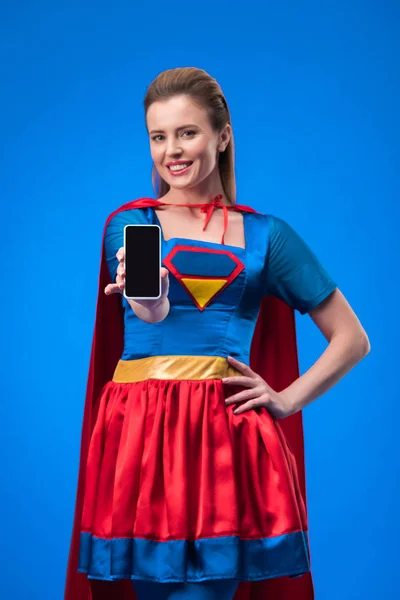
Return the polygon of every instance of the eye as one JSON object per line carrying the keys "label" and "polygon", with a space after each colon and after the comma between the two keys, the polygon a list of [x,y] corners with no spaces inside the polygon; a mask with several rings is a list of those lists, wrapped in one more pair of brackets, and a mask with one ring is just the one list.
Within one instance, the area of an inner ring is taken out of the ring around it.
{"label": "eye", "polygon": [[158,134],[152,137],[153,142],[154,141],[160,141],[165,138],[164,137],[164,136],[160,134]]}
{"label": "eye", "polygon": [[186,136],[186,137],[190,137],[196,134],[196,132],[192,130],[187,130],[182,133],[182,135],[188,134]]}

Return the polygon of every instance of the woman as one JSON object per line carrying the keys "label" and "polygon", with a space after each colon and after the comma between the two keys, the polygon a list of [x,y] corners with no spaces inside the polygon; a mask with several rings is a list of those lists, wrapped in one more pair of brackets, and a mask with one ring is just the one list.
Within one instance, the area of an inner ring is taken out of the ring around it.
{"label": "woman", "polygon": [[[78,496],[66,592],[66,600],[81,600],[92,599],[168,598],[227,599],[254,597],[255,583],[246,588],[238,582],[267,581],[258,588],[259,597],[309,599],[313,597],[309,563],[303,461],[301,410],[331,387],[370,351],[367,335],[340,290],[302,239],[282,219],[236,204],[232,127],[227,103],[217,82],[201,69],[187,68],[164,71],[150,84],[145,100],[146,121],[159,200],[143,199],[122,206],[108,218],[105,226],[96,323],[83,427]],[[157,223],[162,229],[162,294],[160,300],[134,301],[124,297],[123,227],[131,223]],[[308,372],[298,377],[293,310],[309,314],[330,344]]]}

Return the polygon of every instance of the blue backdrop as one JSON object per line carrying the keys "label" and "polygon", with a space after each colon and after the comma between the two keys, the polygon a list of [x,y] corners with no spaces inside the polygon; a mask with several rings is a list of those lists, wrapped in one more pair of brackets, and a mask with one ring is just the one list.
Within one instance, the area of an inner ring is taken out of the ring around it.
{"label": "blue backdrop", "polygon": [[[62,599],[75,498],[82,416],[94,317],[102,228],[108,214],[124,202],[151,194],[150,159],[142,109],[145,88],[162,69],[194,65],[205,69],[220,81],[231,108],[237,151],[238,201],[286,219],[312,247],[352,305],[371,338],[372,353],[331,391],[304,410],[312,562],[317,600],[398,599],[397,564],[399,536],[398,365],[398,209],[399,62],[399,4],[390,0],[317,2],[223,3],[112,3],[71,1],[63,4],[40,1],[4,3],[1,9],[2,81],[1,110],[1,244],[3,291],[1,295],[2,381],[2,511],[1,588],[7,600]],[[297,317],[301,368],[307,369],[325,348],[325,341],[308,316]]]}

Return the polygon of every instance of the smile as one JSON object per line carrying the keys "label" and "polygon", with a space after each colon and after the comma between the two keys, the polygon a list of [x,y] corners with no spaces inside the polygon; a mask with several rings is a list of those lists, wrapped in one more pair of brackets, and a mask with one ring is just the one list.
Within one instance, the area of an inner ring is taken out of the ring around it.
{"label": "smile", "polygon": [[181,175],[187,172],[193,163],[189,161],[185,163],[172,164],[168,165],[167,166],[171,174],[175,176],[176,175]]}

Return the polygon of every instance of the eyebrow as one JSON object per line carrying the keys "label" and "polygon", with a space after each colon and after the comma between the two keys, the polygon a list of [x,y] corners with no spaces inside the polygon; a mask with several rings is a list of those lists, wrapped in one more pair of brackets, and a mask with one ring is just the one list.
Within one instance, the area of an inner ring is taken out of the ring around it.
{"label": "eyebrow", "polygon": [[[186,124],[188,125],[184,125],[177,128],[177,132],[178,131],[189,128],[194,128],[198,129],[198,126],[193,124]],[[152,134],[157,133],[164,133],[164,131],[162,130],[152,130],[148,133]]]}

